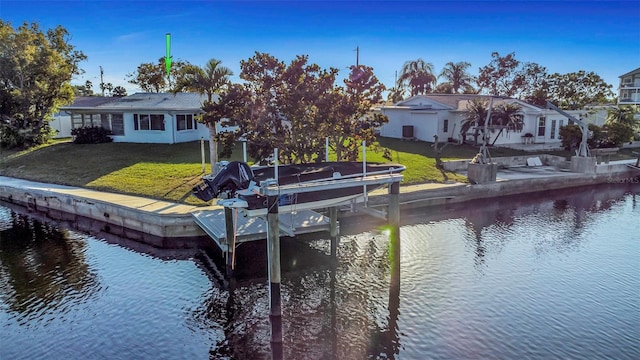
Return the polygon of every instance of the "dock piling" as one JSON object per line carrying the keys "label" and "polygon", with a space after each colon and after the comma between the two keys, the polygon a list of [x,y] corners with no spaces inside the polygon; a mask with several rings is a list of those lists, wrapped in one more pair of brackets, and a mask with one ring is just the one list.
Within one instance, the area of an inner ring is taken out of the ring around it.
{"label": "dock piling", "polygon": [[281,290],[280,240],[279,235],[279,219],[278,196],[267,196],[267,204],[268,208],[267,217],[267,225],[268,223],[267,236],[268,272],[269,282],[270,316],[271,328],[271,347],[273,359],[283,359],[282,332]]}
{"label": "dock piling", "polygon": [[329,208],[330,226],[331,250],[331,256],[334,261],[337,256],[337,250],[339,239],[339,233],[337,221],[338,209],[334,206]]}
{"label": "dock piling", "polygon": [[226,274],[227,278],[233,277],[233,271],[234,273],[233,264],[233,252],[235,251],[233,242],[234,234],[234,222],[233,218],[232,209],[226,206],[224,209],[225,220],[225,224],[226,236],[225,241],[227,245],[227,250],[225,253]]}
{"label": "dock piling", "polygon": [[389,196],[390,196],[388,208],[388,221],[392,227],[398,227],[400,222],[400,217],[399,194],[399,188],[401,182],[397,181],[390,184],[389,189]]}

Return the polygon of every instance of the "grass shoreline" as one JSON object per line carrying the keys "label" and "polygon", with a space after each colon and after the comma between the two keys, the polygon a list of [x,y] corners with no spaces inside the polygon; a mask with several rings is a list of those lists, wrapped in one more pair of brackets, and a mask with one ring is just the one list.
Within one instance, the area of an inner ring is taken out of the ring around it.
{"label": "grass shoreline", "polygon": [[[113,143],[80,145],[64,140],[24,151],[11,151],[4,149],[0,152],[0,175],[35,181],[87,188],[102,191],[134,195],[193,205],[206,205],[201,201],[190,195],[192,187],[198,183],[203,174],[200,141],[177,144],[151,144]],[[443,176],[435,166],[435,155],[431,143],[416,141],[402,141],[398,139],[380,138],[379,144],[391,150],[394,162],[401,163],[407,167],[402,185],[439,182],[444,182]],[[448,145],[441,153],[443,161],[457,159],[469,159],[476,155],[479,148],[468,145]],[[491,148],[492,157],[523,155],[534,155],[535,153],[503,148]],[[371,162],[387,162],[380,154],[369,151],[366,159]],[[468,182],[465,176],[453,173],[447,173],[450,180],[460,182]],[[233,153],[232,157],[224,160],[241,160],[243,154],[239,145]],[[567,157],[568,152],[547,152],[542,153],[550,153]],[[205,173],[210,172],[210,165],[205,165]],[[208,155],[208,148],[204,153]]]}

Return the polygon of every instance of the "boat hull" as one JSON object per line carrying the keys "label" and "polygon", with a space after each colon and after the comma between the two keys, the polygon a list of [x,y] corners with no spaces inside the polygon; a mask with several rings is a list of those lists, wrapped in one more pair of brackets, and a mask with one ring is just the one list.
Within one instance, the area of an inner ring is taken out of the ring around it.
{"label": "boat hull", "polygon": [[[401,172],[406,168],[398,164],[384,164],[368,163],[363,168],[363,163],[353,162],[328,162],[322,163],[287,165],[277,167],[262,167],[252,168],[249,175],[252,185],[244,186],[249,183],[248,178],[237,179],[224,173],[218,174],[215,179],[225,179],[223,183],[209,180],[194,189],[194,194],[203,200],[213,197],[226,198],[234,198],[246,203],[246,211],[253,215],[267,214],[267,194],[278,197],[277,201],[280,212],[325,208],[348,202],[359,197],[364,197],[365,193],[389,183],[390,179],[397,181],[401,180]],[[234,164],[229,171],[235,171],[245,165]],[[214,191],[223,188],[226,192]],[[208,195],[203,199],[202,194]]]}

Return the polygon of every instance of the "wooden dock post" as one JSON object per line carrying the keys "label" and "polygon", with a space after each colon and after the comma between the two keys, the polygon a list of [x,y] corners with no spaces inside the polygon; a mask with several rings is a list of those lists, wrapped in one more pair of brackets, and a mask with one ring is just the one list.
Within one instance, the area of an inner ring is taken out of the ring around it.
{"label": "wooden dock post", "polygon": [[278,196],[269,195],[267,199],[268,212],[267,213],[267,221],[268,225],[267,234],[268,275],[269,279],[270,317],[271,327],[271,341],[272,359],[283,359],[282,332],[281,290],[280,240],[279,233],[279,219]]}
{"label": "wooden dock post", "polygon": [[389,309],[389,321],[387,325],[390,333],[388,350],[392,350],[387,354],[391,356],[397,353],[398,336],[397,325],[399,314],[400,290],[401,250],[400,225],[399,188],[399,182],[393,182],[390,187],[389,191],[390,195],[390,199],[388,212],[390,227],[389,239],[391,267],[388,309]]}
{"label": "wooden dock post", "polygon": [[392,227],[398,227],[400,222],[400,217],[399,194],[399,189],[400,183],[397,181],[390,184],[389,189],[389,194],[390,196],[388,208],[388,221]]}
{"label": "wooden dock post", "polygon": [[331,256],[334,261],[337,256],[337,250],[339,239],[339,234],[337,220],[338,211],[337,207],[334,206],[329,208],[330,226],[331,250]]}
{"label": "wooden dock post", "polygon": [[233,267],[233,256],[234,246],[233,242],[234,234],[234,228],[233,211],[231,208],[225,207],[224,210],[225,220],[225,224],[226,236],[225,241],[227,245],[227,250],[225,253],[226,277],[230,279],[233,275],[234,270]]}

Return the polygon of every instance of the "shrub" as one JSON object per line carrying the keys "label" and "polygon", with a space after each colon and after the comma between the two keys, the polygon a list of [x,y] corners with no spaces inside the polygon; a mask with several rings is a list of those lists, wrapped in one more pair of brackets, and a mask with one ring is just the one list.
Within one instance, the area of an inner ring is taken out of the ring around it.
{"label": "shrub", "polygon": [[5,121],[0,123],[0,146],[4,148],[13,149],[24,149],[32,146],[46,143],[52,136],[53,132],[47,123],[38,127],[18,127],[15,121]]}
{"label": "shrub", "polygon": [[588,140],[588,144],[589,148],[600,148],[616,146],[611,144],[608,138],[608,134],[605,128],[593,124],[589,124],[589,130],[591,134]]}
{"label": "shrub", "polygon": [[[588,125],[590,135],[588,139],[588,144],[589,148],[599,148],[616,147],[633,138],[633,131],[627,124],[613,123],[602,127],[592,124]],[[582,140],[582,134],[580,126],[573,124],[564,126],[560,128],[560,136],[564,149],[570,151],[577,148]]]}
{"label": "shrub", "polygon": [[112,142],[114,140],[109,136],[112,135],[111,131],[102,127],[96,126],[90,127],[85,127],[75,128],[71,130],[71,134],[73,137],[73,142],[77,144],[92,144]]}
{"label": "shrub", "polygon": [[570,125],[562,126],[559,130],[559,134],[563,148],[568,151],[572,151],[573,149],[577,148],[581,141],[582,137],[581,129],[578,125],[572,124]]}
{"label": "shrub", "polygon": [[622,144],[630,141],[634,138],[634,134],[633,127],[628,124],[622,123],[611,123],[604,126],[607,134],[607,140],[610,145],[616,147]]}

